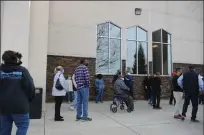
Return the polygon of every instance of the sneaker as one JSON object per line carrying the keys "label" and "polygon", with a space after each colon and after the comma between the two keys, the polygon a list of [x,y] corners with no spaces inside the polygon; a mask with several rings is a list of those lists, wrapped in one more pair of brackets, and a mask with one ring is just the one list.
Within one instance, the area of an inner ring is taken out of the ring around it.
{"label": "sneaker", "polygon": [[163,108],[158,106],[157,109],[161,109]]}
{"label": "sneaker", "polygon": [[82,120],[82,118],[78,117],[77,116],[76,121],[78,121]]}
{"label": "sneaker", "polygon": [[98,104],[98,101],[95,101],[96,104]]}
{"label": "sneaker", "polygon": [[64,119],[62,118],[64,117],[60,116],[61,119]]}
{"label": "sneaker", "polygon": [[181,119],[184,118],[180,115],[174,115],[174,118],[177,119]]}
{"label": "sneaker", "polygon": [[195,119],[191,119],[191,122],[198,122],[196,123],[201,122],[199,120]]}
{"label": "sneaker", "polygon": [[103,101],[100,102],[103,103]]}
{"label": "sneaker", "polygon": [[186,114],[182,114],[183,117],[186,117]]}
{"label": "sneaker", "polygon": [[90,118],[86,117],[88,118],[83,118],[80,120],[85,121],[92,121],[92,118]]}

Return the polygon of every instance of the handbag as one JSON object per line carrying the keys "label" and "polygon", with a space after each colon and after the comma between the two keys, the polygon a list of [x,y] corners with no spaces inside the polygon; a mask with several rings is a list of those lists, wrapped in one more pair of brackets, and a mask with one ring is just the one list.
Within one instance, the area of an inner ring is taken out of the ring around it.
{"label": "handbag", "polygon": [[60,82],[60,75],[62,74],[60,74],[56,82],[55,87],[57,90],[62,91],[64,89]]}

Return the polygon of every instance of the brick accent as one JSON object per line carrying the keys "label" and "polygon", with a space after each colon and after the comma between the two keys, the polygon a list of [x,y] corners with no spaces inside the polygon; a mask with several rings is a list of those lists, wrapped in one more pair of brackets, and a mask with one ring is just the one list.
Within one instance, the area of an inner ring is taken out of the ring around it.
{"label": "brick accent", "polygon": [[[47,60],[47,80],[46,84],[47,88],[46,95],[46,101],[48,102],[52,102],[53,100],[52,93],[52,89],[54,73],[54,69],[59,65],[63,66],[65,70],[65,75],[71,74],[70,75],[74,74],[75,68],[79,65],[79,61],[83,58],[79,57],[63,56],[60,56],[48,55]],[[136,99],[145,99],[145,92],[142,83],[144,79],[145,76],[141,76],[135,75],[134,77],[133,75],[134,87],[134,91]],[[113,91],[114,93],[112,82],[113,75],[104,75],[105,87],[104,96],[104,100],[112,100],[113,96]],[[91,76],[90,98],[90,100],[94,100],[95,98],[94,82],[95,74],[95,58],[85,58],[89,60],[89,69]],[[162,98],[168,98],[170,94],[169,85],[169,81],[170,77],[166,76],[161,76],[162,84]],[[190,64],[173,63],[174,70],[178,67],[184,67],[184,70],[186,70]],[[126,66],[126,61],[122,59],[122,69],[123,75],[125,72]],[[203,65],[194,65],[199,72],[203,71]],[[152,63],[150,60],[149,65],[149,73],[152,73]]]}

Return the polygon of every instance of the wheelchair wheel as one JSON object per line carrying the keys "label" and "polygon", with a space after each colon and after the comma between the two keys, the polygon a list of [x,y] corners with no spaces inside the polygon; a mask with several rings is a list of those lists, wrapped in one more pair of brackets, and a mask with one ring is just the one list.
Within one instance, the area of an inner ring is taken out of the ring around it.
{"label": "wheelchair wheel", "polygon": [[124,110],[125,106],[122,104],[121,106],[120,104],[120,109],[123,110]]}
{"label": "wheelchair wheel", "polygon": [[127,112],[130,113],[133,111],[129,109],[128,110],[127,108]]}
{"label": "wheelchair wheel", "polygon": [[117,107],[113,107],[112,110],[113,113],[116,113],[117,111]]}

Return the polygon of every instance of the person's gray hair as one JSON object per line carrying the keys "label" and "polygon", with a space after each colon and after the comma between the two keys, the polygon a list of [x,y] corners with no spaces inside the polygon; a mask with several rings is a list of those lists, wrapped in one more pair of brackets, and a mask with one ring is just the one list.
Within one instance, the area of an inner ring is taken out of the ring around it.
{"label": "person's gray hair", "polygon": [[55,75],[58,71],[59,71],[63,72],[64,70],[65,69],[61,66],[57,66],[54,70]]}

